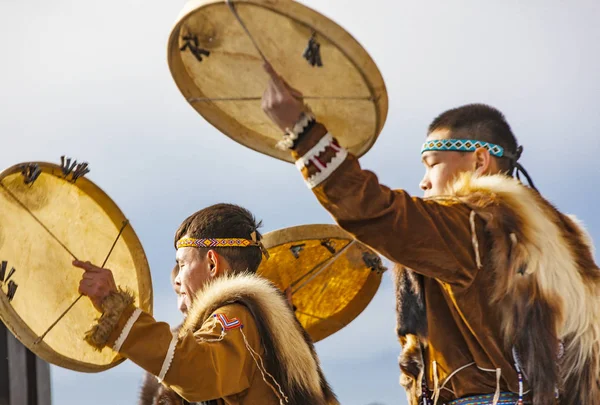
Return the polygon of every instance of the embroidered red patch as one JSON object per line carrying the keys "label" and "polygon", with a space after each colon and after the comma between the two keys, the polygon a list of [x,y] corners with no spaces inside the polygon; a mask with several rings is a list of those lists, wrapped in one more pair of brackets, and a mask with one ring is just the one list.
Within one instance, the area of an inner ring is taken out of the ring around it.
{"label": "embroidered red patch", "polygon": [[225,314],[216,314],[215,316],[219,322],[222,326],[222,328],[226,331],[242,327],[242,323],[236,318],[229,319]]}

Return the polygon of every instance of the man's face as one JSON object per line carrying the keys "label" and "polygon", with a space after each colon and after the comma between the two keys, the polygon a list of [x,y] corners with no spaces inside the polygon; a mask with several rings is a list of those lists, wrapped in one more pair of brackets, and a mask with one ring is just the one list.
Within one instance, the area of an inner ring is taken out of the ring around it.
{"label": "man's face", "polygon": [[196,293],[212,278],[211,273],[211,267],[208,259],[203,250],[192,247],[182,247],[177,250],[176,257],[178,272],[173,281],[175,291],[178,297],[178,307],[181,312],[186,314],[191,305]]}
{"label": "man's face", "polygon": [[[474,153],[469,153],[450,151],[427,151],[422,154],[422,161],[425,167],[425,174],[420,184],[420,188],[424,191],[424,197],[433,197],[442,195],[453,180],[455,180],[460,173],[468,171],[474,171],[476,166]],[[432,132],[427,138],[427,141],[431,140],[448,139],[452,138],[450,131],[445,129],[441,129]]]}
{"label": "man's face", "polygon": [[188,313],[187,312],[187,309],[183,303],[183,299],[179,292],[180,289],[178,285],[175,284],[175,280],[179,272],[179,266],[177,263],[173,269],[172,268],[171,275],[171,283],[174,291],[177,297],[177,306],[180,311],[184,314]]}

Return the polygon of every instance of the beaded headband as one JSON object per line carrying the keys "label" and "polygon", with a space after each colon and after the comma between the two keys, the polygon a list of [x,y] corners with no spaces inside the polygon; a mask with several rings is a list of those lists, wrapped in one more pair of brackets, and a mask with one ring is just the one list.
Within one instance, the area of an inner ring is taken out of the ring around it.
{"label": "beaded headband", "polygon": [[421,153],[428,151],[451,151],[472,152],[479,148],[484,148],[489,151],[491,155],[498,157],[509,156],[504,152],[504,148],[498,145],[487,142],[475,140],[447,139],[441,140],[433,140],[425,142],[422,147]]}
{"label": "beaded headband", "polygon": [[443,139],[441,140],[433,140],[425,142],[422,147],[421,153],[428,151],[450,151],[473,152],[479,148],[483,148],[489,151],[490,154],[496,157],[505,157],[511,160],[513,166],[516,170],[516,176],[520,181],[520,173],[522,172],[525,176],[529,184],[533,189],[537,190],[531,178],[527,172],[518,161],[523,151],[523,146],[518,146],[515,153],[506,152],[503,147],[495,144],[483,141],[475,140],[447,139]]}
{"label": "beaded headband", "polygon": [[258,246],[258,243],[254,242],[250,240],[238,238],[204,238],[198,239],[190,238],[183,238],[176,242],[177,249],[185,247],[207,248],[230,247],[241,247]]}
{"label": "beaded headband", "polygon": [[190,238],[182,238],[176,242],[176,247],[177,249],[185,247],[206,248],[238,247],[259,247],[262,253],[268,260],[269,254],[267,250],[260,241],[257,241],[256,232],[252,232],[252,240],[241,238],[202,238],[198,239]]}

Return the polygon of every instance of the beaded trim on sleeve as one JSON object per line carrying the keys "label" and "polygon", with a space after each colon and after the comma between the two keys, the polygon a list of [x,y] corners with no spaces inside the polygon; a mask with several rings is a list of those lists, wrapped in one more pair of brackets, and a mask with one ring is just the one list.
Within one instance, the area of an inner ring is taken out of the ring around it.
{"label": "beaded trim on sleeve", "polygon": [[166,354],[160,373],[157,378],[159,383],[162,383],[171,365],[175,353],[175,349],[178,342],[178,333],[174,331],[173,336]]}
{"label": "beaded trim on sleeve", "polygon": [[348,154],[346,150],[340,146],[336,139],[332,137],[332,135],[328,133],[312,148],[303,156],[295,162],[296,166],[303,174],[306,183],[311,189],[317,186],[328,178],[345,160]]}
{"label": "beaded trim on sleeve", "polygon": [[120,352],[122,346],[125,341],[130,333],[133,326],[143,311],[137,307],[128,320],[120,334],[119,338],[116,341],[113,346],[113,350],[116,352]]}
{"label": "beaded trim on sleeve", "polygon": [[281,150],[289,150],[294,148],[299,137],[305,133],[313,126],[316,121],[315,116],[310,112],[303,112],[300,118],[293,128],[290,129],[288,128],[282,139],[276,145],[277,148]]}

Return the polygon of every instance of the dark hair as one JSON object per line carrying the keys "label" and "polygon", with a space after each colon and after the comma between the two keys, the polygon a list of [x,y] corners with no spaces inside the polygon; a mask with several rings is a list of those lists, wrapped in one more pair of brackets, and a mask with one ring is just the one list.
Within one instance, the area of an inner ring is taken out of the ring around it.
{"label": "dark hair", "polygon": [[[236,238],[251,239],[252,232],[256,232],[256,240],[260,241],[261,235],[257,230],[261,225],[247,209],[236,205],[221,203],[208,207],[193,214],[183,221],[175,235],[175,243],[185,236],[196,239],[207,238]],[[250,246],[248,247],[232,247],[212,248],[228,261],[233,272],[240,272],[247,271],[255,273],[262,261],[262,252],[258,246]]]}
{"label": "dark hair", "polygon": [[501,146],[510,157],[506,157],[498,158],[499,167],[503,171],[511,175],[519,155],[517,140],[503,114],[498,110],[490,106],[483,104],[470,104],[445,111],[433,120],[428,129],[428,135],[436,130],[447,129],[453,133],[452,137],[455,139],[473,139],[492,143]]}

